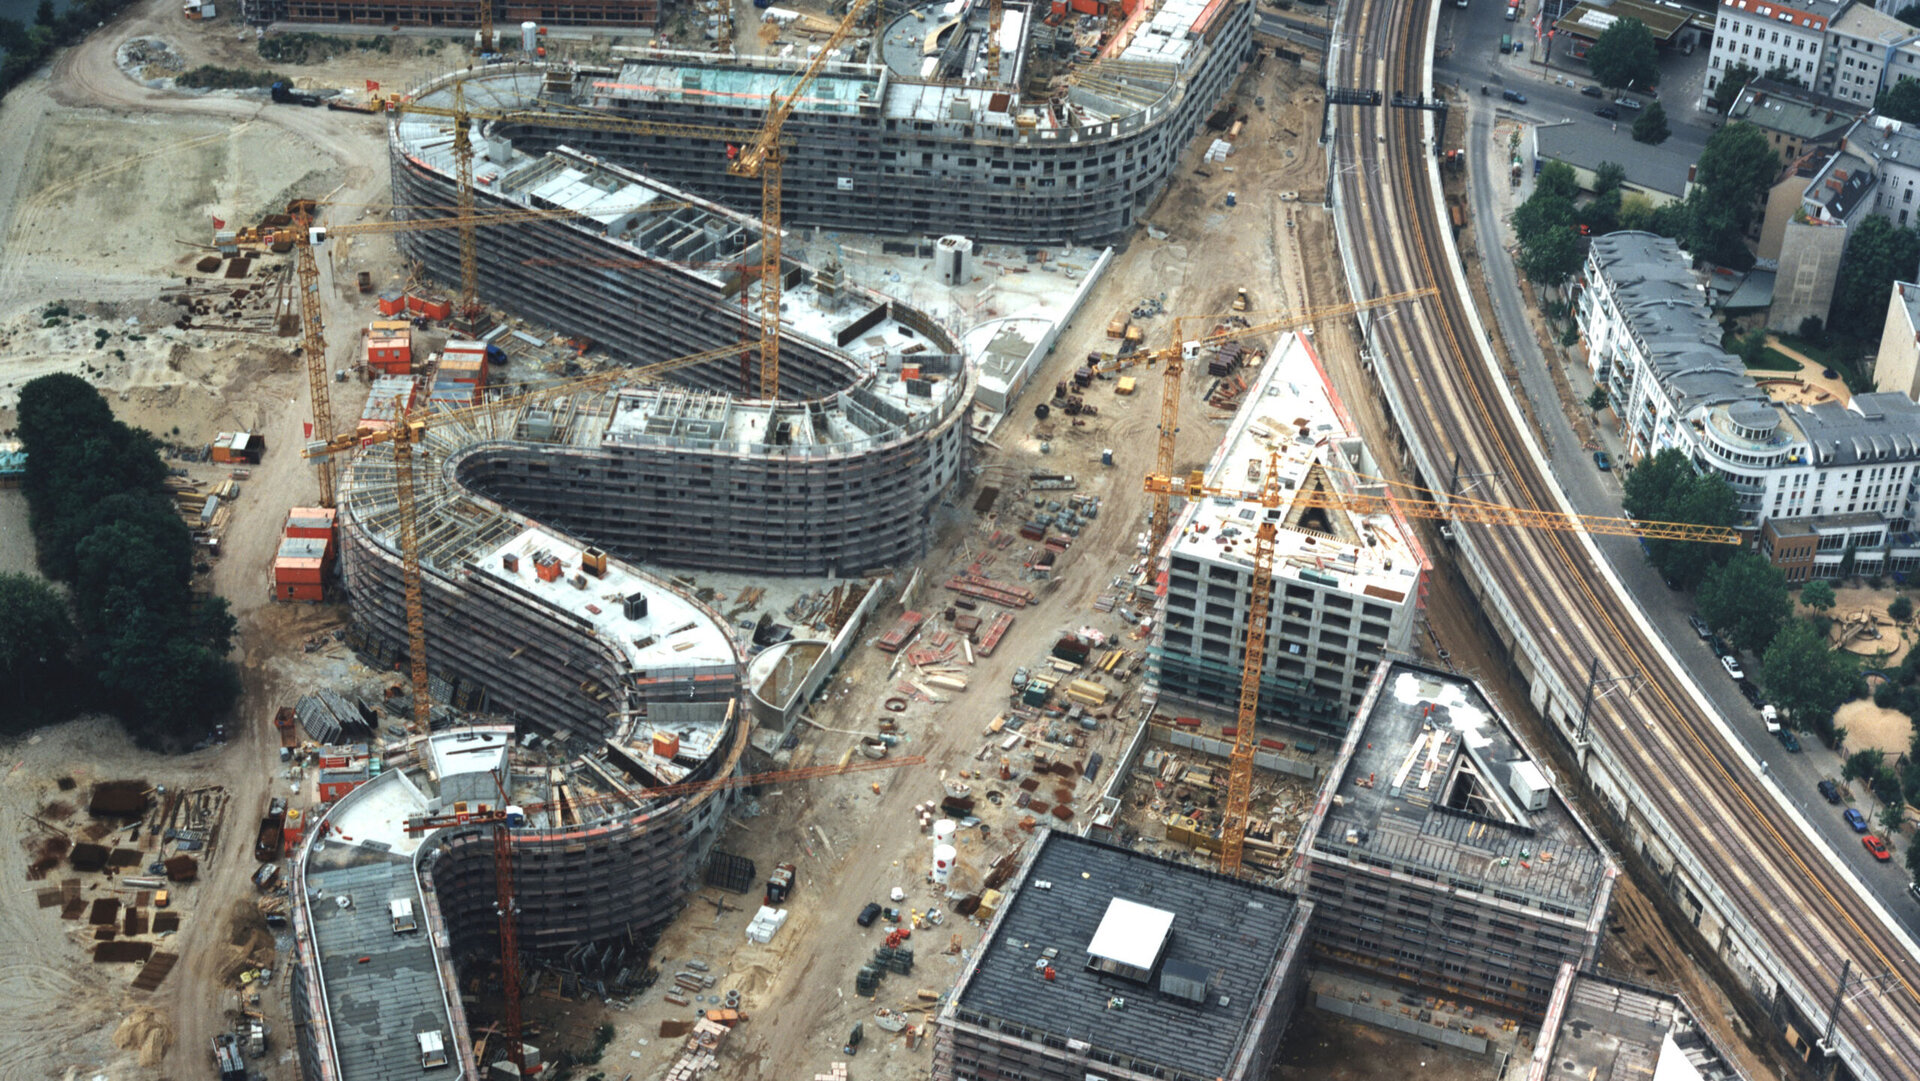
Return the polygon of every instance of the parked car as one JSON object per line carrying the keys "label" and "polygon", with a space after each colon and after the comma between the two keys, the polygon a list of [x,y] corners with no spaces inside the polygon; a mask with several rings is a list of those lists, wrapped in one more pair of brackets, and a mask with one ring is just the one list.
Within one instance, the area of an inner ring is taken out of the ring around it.
{"label": "parked car", "polygon": [[1817,787],[1820,794],[1830,804],[1839,804],[1841,800],[1841,795],[1836,783],[1829,779],[1819,781]]}
{"label": "parked car", "polygon": [[1721,664],[1729,676],[1737,681],[1745,679],[1745,673],[1737,658],[1729,654],[1720,658]]}
{"label": "parked car", "polygon": [[1507,100],[1519,104],[1526,104],[1528,100],[1525,94],[1519,91],[1509,89],[1503,92],[1503,97]]}
{"label": "parked car", "polygon": [[1788,752],[1793,753],[1799,752],[1801,748],[1796,736],[1790,729],[1782,727],[1776,730],[1775,734],[1779,741]]}
{"label": "parked car", "polygon": [[1614,104],[1623,109],[1638,110],[1643,109],[1643,103],[1635,99],[1626,97],[1620,97],[1615,99]]}
{"label": "parked car", "polygon": [[1676,578],[1669,576],[1664,578],[1664,583],[1670,591],[1679,592],[1683,591],[1684,587],[1680,584]]}
{"label": "parked car", "polygon": [[1867,832],[1868,824],[1863,814],[1856,808],[1848,807],[1843,812],[1843,817],[1852,829],[1857,833],[1863,834]]}
{"label": "parked car", "polygon": [[882,908],[878,903],[870,902],[863,907],[857,917],[857,924],[862,927],[869,927],[879,918]]}
{"label": "parked car", "polygon": [[1737,685],[1739,690],[1749,703],[1757,708],[1761,705],[1759,687],[1750,680],[1742,679]]}
{"label": "parked car", "polygon": [[1731,654],[1731,648],[1726,641],[1716,634],[1709,637],[1709,644],[1716,656],[1723,658]]}
{"label": "parked car", "polygon": [[1611,121],[1617,121],[1619,118],[1619,112],[1617,108],[1610,106],[1603,106],[1593,110],[1595,116]]}
{"label": "parked car", "polygon": [[1690,615],[1687,621],[1702,641],[1714,637],[1711,628],[1704,619],[1697,615]]}
{"label": "parked car", "polygon": [[1867,835],[1862,838],[1862,844],[1875,859],[1882,862],[1887,862],[1891,860],[1891,853],[1887,844],[1880,838],[1874,835]]}
{"label": "parked car", "polygon": [[1597,468],[1602,471],[1611,471],[1612,468],[1610,455],[1605,451],[1595,451],[1593,454],[1593,459]]}
{"label": "parked car", "polygon": [[1597,98],[1604,97],[1604,91],[1600,86],[1591,84],[1582,87],[1580,93],[1586,96]]}

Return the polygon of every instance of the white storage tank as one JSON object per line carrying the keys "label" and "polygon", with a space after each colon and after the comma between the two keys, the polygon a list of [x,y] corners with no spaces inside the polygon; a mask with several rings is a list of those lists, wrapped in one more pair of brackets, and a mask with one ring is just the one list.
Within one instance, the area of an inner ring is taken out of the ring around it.
{"label": "white storage tank", "polygon": [[950,844],[934,845],[931,872],[932,879],[935,883],[944,885],[948,882],[957,856],[957,850]]}
{"label": "white storage tank", "polygon": [[971,279],[972,241],[962,236],[950,235],[939,238],[936,244],[936,263],[940,280],[944,284],[951,286],[962,285]]}
{"label": "white storage tank", "polygon": [[525,53],[534,54],[538,46],[538,26],[536,22],[530,21],[523,21],[520,26],[522,48]]}

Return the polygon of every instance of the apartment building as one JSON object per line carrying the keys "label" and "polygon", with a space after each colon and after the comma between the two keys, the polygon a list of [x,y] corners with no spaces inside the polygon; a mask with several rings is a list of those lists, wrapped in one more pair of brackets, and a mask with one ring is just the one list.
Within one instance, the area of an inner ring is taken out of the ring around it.
{"label": "apartment building", "polygon": [[1817,85],[1819,91],[1870,108],[1881,91],[1900,78],[1920,78],[1920,31],[1889,14],[1856,2],[1831,22]]}
{"label": "apartment building", "polygon": [[1913,399],[1920,399],[1920,284],[1896,281],[1890,291],[1888,312],[1874,366],[1875,388],[1881,391],[1897,392]]}
{"label": "apartment building", "polygon": [[1306,873],[1305,896],[1315,905],[1311,939],[1317,958],[1536,1018],[1547,1015],[1563,965],[1585,970],[1596,957],[1617,868],[1576,810],[1560,796],[1549,770],[1504,721],[1476,682],[1446,672],[1397,661],[1379,671],[1333,767],[1300,842]]}
{"label": "apartment building", "polygon": [[[1301,498],[1306,494],[1378,493],[1378,468],[1330,385],[1306,337],[1286,335],[1255,379],[1205,473],[1207,484],[1227,489],[1256,490],[1273,468],[1283,493],[1260,707],[1260,719],[1339,739],[1346,732],[1376,668],[1388,652],[1409,650],[1431,565],[1416,536],[1397,513],[1360,514]],[[1230,711],[1238,707],[1252,579],[1253,532],[1262,508],[1256,501],[1210,496],[1189,503],[1177,513],[1161,555],[1164,583],[1150,656],[1158,688],[1165,697]]]}
{"label": "apartment building", "polygon": [[[1837,577],[1849,546],[1859,574],[1920,568],[1920,548],[1908,533],[1920,474],[1920,406],[1902,393],[1879,392],[1855,395],[1848,401],[1778,401],[1718,345],[1720,330],[1707,310],[1703,292],[1675,241],[1645,233],[1619,232],[1595,239],[1573,305],[1587,342],[1590,371],[1609,392],[1633,459],[1673,447],[1685,453],[1699,470],[1723,476],[1739,495],[1740,528],[1757,531],[1773,520],[1799,520],[1801,529],[1838,530],[1842,539],[1830,542],[1831,560],[1818,561],[1813,576]],[[1796,385],[1782,396],[1807,397]]]}
{"label": "apartment building", "polygon": [[1744,121],[1761,129],[1785,166],[1789,166],[1816,148],[1838,146],[1865,109],[1827,94],[1808,90],[1791,83],[1760,77],[1750,81],[1736,97],[1727,114],[1729,121]]}
{"label": "apartment building", "polygon": [[1766,0],[1721,0],[1701,100],[1709,98],[1727,72],[1743,64],[1761,75],[1776,71],[1810,85],[1818,78],[1830,25],[1848,6],[1848,0],[1796,0],[1791,6]]}

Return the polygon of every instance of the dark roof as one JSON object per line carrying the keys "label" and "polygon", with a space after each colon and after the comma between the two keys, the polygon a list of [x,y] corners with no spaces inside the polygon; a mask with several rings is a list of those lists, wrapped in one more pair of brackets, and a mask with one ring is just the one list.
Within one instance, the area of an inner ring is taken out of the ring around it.
{"label": "dark roof", "polygon": [[[422,1069],[417,1032],[438,1032],[450,1042],[448,1010],[427,931],[399,934],[393,932],[388,902],[397,899],[411,900],[417,913],[423,909],[410,859],[370,850],[367,846],[318,845],[305,879],[312,894],[310,906],[341,1076],[352,1081],[398,1081],[415,1078],[457,1081],[458,1071]],[[349,897],[351,905],[342,907],[336,898]]]}
{"label": "dark roof", "polygon": [[1561,1065],[1560,1075],[1571,1078],[1628,1074],[1650,1076],[1666,1056],[1665,1039],[1672,1036],[1675,1052],[1690,1065],[1702,1081],[1740,1081],[1741,1074],[1692,1015],[1686,1003],[1675,996],[1592,975],[1575,974],[1560,1025],[1550,1038],[1548,1057]]}
{"label": "dark roof", "polygon": [[[1275,968],[1299,906],[1292,894],[1050,830],[1037,841],[1039,849],[1013,883],[978,958],[957,991],[958,1012],[984,1015],[1196,1076],[1227,1077],[1242,1041],[1256,1038],[1267,1019],[1252,1016],[1268,981],[1282,978]],[[1171,938],[1151,986],[1087,969],[1087,948],[1116,897],[1173,913]],[[1157,981],[1170,965],[1176,975],[1192,966],[1208,973],[1206,999],[1199,1005],[1160,992]],[[1055,979],[1048,983],[1035,967],[1051,947]]]}

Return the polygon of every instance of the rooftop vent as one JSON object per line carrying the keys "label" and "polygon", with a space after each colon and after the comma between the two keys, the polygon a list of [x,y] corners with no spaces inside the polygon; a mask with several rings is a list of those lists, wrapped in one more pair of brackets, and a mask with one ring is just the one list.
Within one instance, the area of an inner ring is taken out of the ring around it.
{"label": "rooftop vent", "polygon": [[1163,963],[1159,983],[1159,990],[1165,995],[1197,1006],[1205,1004],[1207,996],[1208,971],[1201,966],[1185,961],[1169,959]]}

